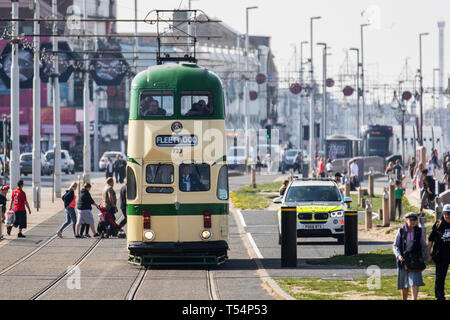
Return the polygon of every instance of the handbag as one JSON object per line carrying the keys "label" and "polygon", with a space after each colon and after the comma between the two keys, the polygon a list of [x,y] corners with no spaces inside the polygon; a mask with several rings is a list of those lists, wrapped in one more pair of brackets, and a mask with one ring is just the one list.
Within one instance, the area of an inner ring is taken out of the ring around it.
{"label": "handbag", "polygon": [[405,263],[405,267],[408,272],[421,272],[426,269],[426,266],[423,257],[421,253],[407,252],[406,251],[404,255]]}
{"label": "handbag", "polygon": [[6,224],[9,225],[13,225],[15,221],[15,215],[14,211],[10,210],[9,210],[6,215]]}

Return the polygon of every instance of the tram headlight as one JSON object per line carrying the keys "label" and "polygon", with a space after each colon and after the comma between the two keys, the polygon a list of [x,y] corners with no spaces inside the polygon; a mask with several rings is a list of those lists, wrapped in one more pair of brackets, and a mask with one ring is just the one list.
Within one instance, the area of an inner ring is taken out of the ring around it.
{"label": "tram headlight", "polygon": [[143,236],[145,241],[153,241],[155,237],[155,232],[152,230],[145,230]]}
{"label": "tram headlight", "polygon": [[203,230],[201,234],[201,239],[204,240],[210,240],[212,237],[212,232],[208,230]]}

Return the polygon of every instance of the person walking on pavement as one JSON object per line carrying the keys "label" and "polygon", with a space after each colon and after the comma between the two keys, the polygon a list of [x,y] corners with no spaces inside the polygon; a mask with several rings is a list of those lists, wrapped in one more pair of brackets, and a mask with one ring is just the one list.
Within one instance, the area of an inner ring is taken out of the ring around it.
{"label": "person walking on pavement", "polygon": [[[412,288],[412,296],[414,300],[417,300],[420,286],[424,286],[422,275],[422,272],[425,267],[422,257],[427,253],[427,246],[420,227],[417,226],[418,220],[417,214],[410,212],[405,217],[405,223],[402,227],[398,229],[395,240],[393,244],[393,251],[396,258],[397,266],[397,289],[401,291],[403,300],[408,300],[409,288]],[[421,261],[422,266],[416,266],[412,264],[412,261]]]}
{"label": "person walking on pavement", "polygon": [[445,167],[444,168],[444,176],[442,182],[446,183],[447,187],[447,189],[450,189],[450,162],[447,162]]}
{"label": "person walking on pavement", "polygon": [[[91,230],[95,237],[99,237],[99,234],[95,231],[93,214],[92,213],[92,205],[98,206],[92,198],[90,194],[91,184],[89,183],[85,183],[83,188],[80,192],[80,198],[77,203],[78,215],[77,233],[76,238],[82,238],[80,233],[80,229],[82,224],[89,224]],[[108,178],[111,179],[113,178]]]}
{"label": "person walking on pavement", "polygon": [[445,283],[450,261],[450,204],[446,204],[443,209],[443,214],[441,219],[434,224],[428,239],[428,243],[427,258],[428,262],[434,261],[436,265],[435,294],[436,300],[445,300]]}
{"label": "person walking on pavement", "polygon": [[403,173],[403,167],[401,165],[400,160],[396,160],[396,162],[394,166],[393,167],[394,176],[396,180],[398,180],[402,181]]}
{"label": "person walking on pavement", "polygon": [[432,177],[428,175],[428,168],[427,170],[426,168],[422,170],[423,184],[423,193],[421,198],[420,215],[423,215],[423,210],[426,204],[430,206],[435,197],[435,181]]}
{"label": "person walking on pavement", "polygon": [[113,188],[114,184],[114,179],[111,177],[106,180],[107,184],[104,189],[102,195],[102,199],[103,205],[108,211],[108,212],[112,217],[115,222],[115,214],[118,210],[117,209],[117,201],[116,194]]}
{"label": "person walking on pavement", "polygon": [[414,176],[414,172],[417,164],[415,158],[416,157],[412,157],[410,160],[409,165],[409,171],[411,180],[413,180]]}
{"label": "person walking on pavement", "polygon": [[294,174],[297,169],[298,171],[298,173],[301,174],[302,162],[302,157],[301,152],[297,152],[293,162],[293,168]]}
{"label": "person walking on pavement", "polygon": [[427,175],[432,177],[433,178],[434,178],[436,171],[436,166],[433,164],[432,159],[429,159],[427,164],[425,166],[427,170],[428,168],[428,173]]}
{"label": "person walking on pavement", "polygon": [[2,186],[0,189],[0,198],[1,214],[0,233],[0,240],[3,236],[2,231],[2,224],[4,224],[6,220],[6,215],[5,217],[7,203],[7,199],[6,196],[9,190],[9,186]]}
{"label": "person walking on pavement", "polygon": [[119,183],[120,179],[120,160],[119,155],[116,155],[116,159],[113,164],[114,174],[116,182],[117,183]]}
{"label": "person walking on pavement", "polygon": [[78,186],[76,182],[73,182],[70,187],[65,193],[62,197],[66,214],[66,222],[61,225],[57,232],[58,237],[63,238],[62,233],[62,232],[66,227],[72,223],[73,231],[75,237],[77,233],[76,233],[75,227],[76,228],[77,219],[75,210],[76,200],[75,190],[76,190]]}
{"label": "person walking on pavement", "polygon": [[122,213],[124,219],[121,221],[120,225],[125,225],[127,222],[127,212],[126,201],[127,187],[126,182],[121,188],[119,194],[120,192],[120,206]]}
{"label": "person walking on pavement", "polygon": [[396,184],[395,193],[395,209],[396,213],[398,209],[399,214],[397,219],[401,219],[402,211],[402,199],[406,189],[402,188],[402,184],[400,180],[396,180],[395,186]]}
{"label": "person walking on pavement", "polygon": [[[25,238],[26,236],[22,234],[22,230],[27,228],[27,217],[25,207],[27,208],[30,215],[31,215],[31,210],[27,200],[25,192],[23,191],[23,187],[24,183],[23,180],[19,180],[17,184],[18,187],[12,193],[11,199],[10,210],[13,209],[15,217],[14,226],[15,228],[19,228],[18,238]],[[11,229],[8,229],[8,235],[10,235]]]}
{"label": "person walking on pavement", "polygon": [[119,162],[118,166],[119,174],[119,183],[124,183],[124,181],[126,174],[126,168],[127,164],[126,160],[124,160],[122,156],[119,156]]}
{"label": "person walking on pavement", "polygon": [[351,163],[350,168],[350,181],[351,189],[349,189],[355,191],[358,186],[359,188],[359,178],[358,180],[359,172],[359,168],[357,164],[357,160],[356,159]]}
{"label": "person walking on pavement", "polygon": [[108,158],[108,159],[105,169],[106,178],[113,177],[114,171],[114,165],[111,160],[111,159]]}

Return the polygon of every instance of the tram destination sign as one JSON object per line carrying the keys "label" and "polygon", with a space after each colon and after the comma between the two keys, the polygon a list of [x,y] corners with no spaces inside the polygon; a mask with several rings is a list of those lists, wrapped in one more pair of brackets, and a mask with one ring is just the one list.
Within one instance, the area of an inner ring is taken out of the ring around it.
{"label": "tram destination sign", "polygon": [[188,146],[196,146],[198,143],[198,137],[195,135],[159,135],[157,136],[156,137],[156,145],[162,147]]}

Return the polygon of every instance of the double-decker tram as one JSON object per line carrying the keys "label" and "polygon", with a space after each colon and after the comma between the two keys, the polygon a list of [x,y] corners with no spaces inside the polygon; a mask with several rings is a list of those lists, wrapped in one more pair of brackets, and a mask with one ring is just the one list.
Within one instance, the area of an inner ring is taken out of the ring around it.
{"label": "double-decker tram", "polygon": [[226,259],[229,246],[228,205],[229,194],[228,185],[228,172],[226,160],[226,138],[224,114],[224,101],[221,80],[212,72],[193,63],[170,63],[153,66],[135,76],[131,86],[128,142],[127,193],[127,213],[128,217],[127,242],[130,263],[140,265],[177,264],[222,264]]}

